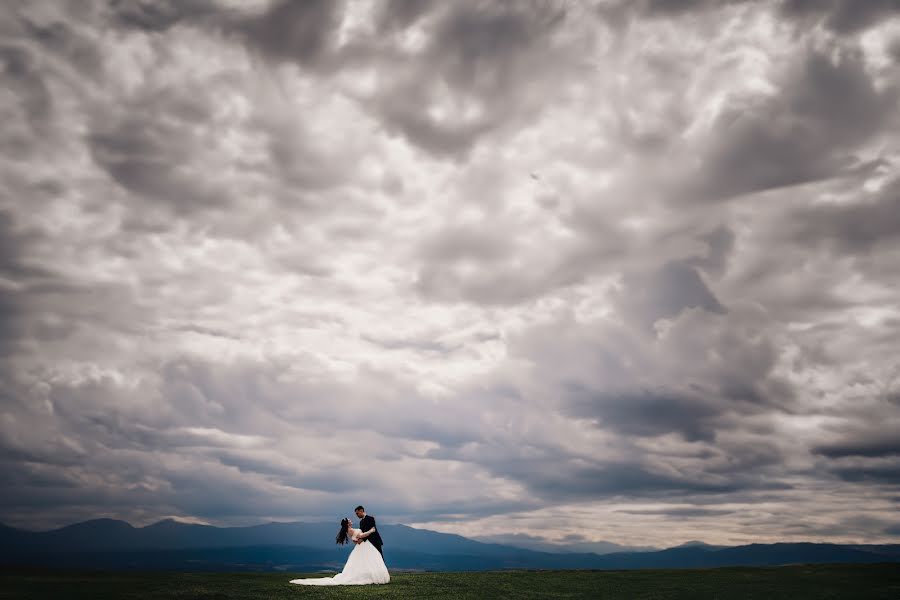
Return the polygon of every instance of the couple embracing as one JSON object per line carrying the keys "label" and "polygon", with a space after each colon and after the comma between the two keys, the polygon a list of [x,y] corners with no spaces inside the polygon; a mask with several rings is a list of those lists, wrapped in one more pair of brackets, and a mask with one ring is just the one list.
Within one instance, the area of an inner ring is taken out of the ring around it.
{"label": "couple embracing", "polygon": [[367,515],[363,506],[357,506],[355,512],[359,520],[359,528],[353,528],[351,519],[346,518],[341,521],[341,527],[336,537],[336,543],[344,544],[351,539],[356,545],[348,558],[342,571],[333,577],[300,579],[291,580],[290,583],[304,585],[346,585],[385,584],[391,580],[383,559],[381,536],[377,530],[374,517]]}

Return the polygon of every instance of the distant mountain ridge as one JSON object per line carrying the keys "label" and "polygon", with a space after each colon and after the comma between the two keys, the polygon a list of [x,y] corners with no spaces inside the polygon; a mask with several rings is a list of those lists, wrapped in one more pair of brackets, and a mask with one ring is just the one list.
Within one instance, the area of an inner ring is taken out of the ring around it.
{"label": "distant mountain ridge", "polygon": [[714,545],[708,544],[704,542],[695,540],[690,540],[692,541],[685,542],[675,547],[680,548],[693,547],[711,549],[720,549],[728,546]]}
{"label": "distant mountain ridge", "polygon": [[488,543],[495,543],[527,549],[553,553],[592,553],[601,555],[619,552],[638,552],[657,551],[662,548],[655,547],[626,546],[606,541],[592,542],[580,540],[574,540],[559,542],[551,542],[539,537],[520,533],[485,536],[471,538],[477,541]]}
{"label": "distant mountain ridge", "polygon": [[[127,522],[112,519],[97,519],[43,532],[26,531],[0,524],[0,565],[26,565],[94,569],[158,569],[236,571],[288,570],[293,572],[335,571],[341,568],[353,546],[336,546],[333,539],[338,530],[334,523],[270,523],[246,527],[222,527],[185,523],[169,519],[143,527],[134,527]],[[588,552],[545,552],[478,540],[395,524],[380,524],[385,540],[385,557],[390,569],[440,571],[514,569],[619,569],[739,566],[770,566],[801,563],[857,563],[900,562],[900,545],[850,545],[799,543],[754,544],[731,547],[712,546],[698,541],[662,550],[600,554]]]}

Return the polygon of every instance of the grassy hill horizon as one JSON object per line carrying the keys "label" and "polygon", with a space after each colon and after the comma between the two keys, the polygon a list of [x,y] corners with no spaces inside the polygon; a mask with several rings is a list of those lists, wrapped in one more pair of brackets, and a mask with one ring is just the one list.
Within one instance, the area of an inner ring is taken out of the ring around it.
{"label": "grassy hill horizon", "polygon": [[895,564],[871,564],[867,565],[797,565],[782,567],[615,571],[495,571],[460,573],[393,574],[390,584],[376,586],[302,587],[288,583],[290,579],[317,575],[297,572],[267,573],[208,573],[159,571],[137,572],[96,572],[35,569],[16,571],[0,570],[0,600],[23,600],[51,598],[75,600],[283,600],[300,598],[388,600],[454,600],[484,598],[595,600],[708,600],[716,599],[819,600],[852,598],[856,600],[896,600],[900,595],[900,568]]}

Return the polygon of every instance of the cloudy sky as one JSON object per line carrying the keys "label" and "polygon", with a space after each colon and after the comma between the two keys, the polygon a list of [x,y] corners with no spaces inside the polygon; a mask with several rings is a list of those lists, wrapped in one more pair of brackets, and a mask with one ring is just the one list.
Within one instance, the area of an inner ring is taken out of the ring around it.
{"label": "cloudy sky", "polygon": [[474,536],[521,536],[662,546],[699,538],[714,543],[790,540],[900,542],[900,110],[900,17],[892,1],[425,2],[412,0],[275,2],[136,2],[5,2],[0,10],[0,473],[0,522],[40,530],[100,516],[146,525],[167,516],[219,525],[341,518],[360,502],[381,520]]}

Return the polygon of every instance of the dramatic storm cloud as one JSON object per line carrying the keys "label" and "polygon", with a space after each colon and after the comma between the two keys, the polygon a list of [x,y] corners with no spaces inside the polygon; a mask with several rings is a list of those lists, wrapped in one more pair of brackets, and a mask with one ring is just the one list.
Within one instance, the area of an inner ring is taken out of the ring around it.
{"label": "dramatic storm cloud", "polygon": [[361,502],[382,519],[470,535],[646,545],[794,540],[900,542],[900,12],[893,1],[526,2],[129,0],[104,2],[7,2],[0,11],[0,437],[0,522],[38,530],[102,515],[144,524],[169,516],[224,525],[279,520],[339,519]]}

